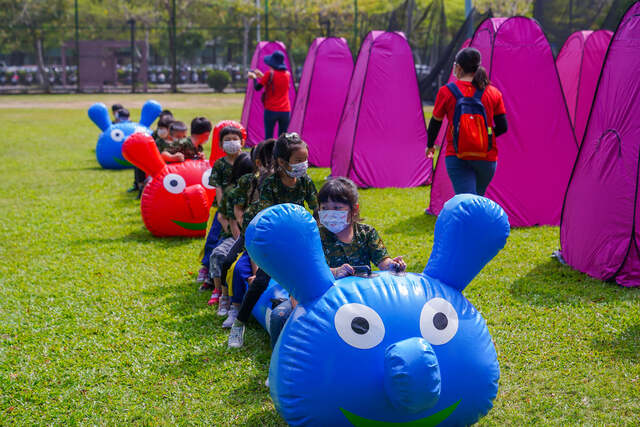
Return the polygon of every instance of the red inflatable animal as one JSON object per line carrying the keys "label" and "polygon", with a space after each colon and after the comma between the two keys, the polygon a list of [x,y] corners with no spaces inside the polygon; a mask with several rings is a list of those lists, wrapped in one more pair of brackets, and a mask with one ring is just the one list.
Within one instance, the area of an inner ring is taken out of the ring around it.
{"label": "red inflatable animal", "polygon": [[141,133],[133,133],[124,143],[122,149],[123,157],[153,178],[145,187],[141,199],[141,212],[143,221],[148,230],[156,237],[177,236],[200,237],[205,236],[210,207],[215,197],[215,188],[208,185],[211,171],[211,166],[207,160],[189,160],[179,163],[166,164],[160,155],[152,137]]}

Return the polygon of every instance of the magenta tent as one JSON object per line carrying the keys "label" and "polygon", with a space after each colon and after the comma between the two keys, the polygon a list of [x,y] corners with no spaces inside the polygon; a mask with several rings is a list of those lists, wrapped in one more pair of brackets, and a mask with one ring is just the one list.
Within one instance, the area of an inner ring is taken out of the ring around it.
{"label": "magenta tent", "polygon": [[[498,139],[498,164],[496,173],[485,195],[500,204],[508,214],[511,226],[559,225],[564,194],[577,153],[577,144],[568,114],[550,45],[536,21],[522,17],[487,19],[476,30],[471,45],[481,52],[483,65],[487,68],[491,81],[503,94],[510,130]],[[444,203],[454,195],[442,154],[438,159],[433,179],[430,205],[427,212],[438,215]],[[441,152],[446,151],[445,142]]]}
{"label": "magenta tent", "polygon": [[640,2],[636,2],[621,21],[609,48],[585,134],[566,194],[560,231],[561,255],[570,266],[591,276],[603,280],[614,280],[622,286],[640,286],[640,204],[639,193],[640,131],[640,75],[630,70],[640,70]]}
{"label": "magenta tent", "polygon": [[[253,80],[249,80],[244,101],[241,119],[241,123],[248,131],[247,146],[253,146],[265,139],[264,120],[264,107],[262,103],[262,91],[257,92],[254,88]],[[273,53],[274,51],[279,50],[285,54],[285,63],[289,71],[292,72],[290,62],[285,44],[279,41],[271,42],[262,41],[258,43],[251,61],[250,70],[259,69],[265,73],[269,68],[264,62],[264,57]],[[293,107],[296,95],[294,82],[292,77],[289,92],[290,103]]]}
{"label": "magenta tent", "polygon": [[335,139],[331,164],[333,176],[345,176],[351,179],[360,187],[407,187],[423,185],[430,177],[432,165],[425,157],[426,137],[426,127],[412,53],[406,39],[402,33],[375,31],[368,34],[361,46]]}
{"label": "magenta tent", "polygon": [[607,30],[581,31],[574,33],[567,39],[556,60],[556,64],[569,111],[570,118],[575,130],[577,141],[581,142],[585,129],[588,116],[592,105],[598,79],[603,65],[605,54],[613,33]]}
{"label": "magenta tent", "polygon": [[345,38],[316,38],[309,49],[304,65],[295,106],[292,112],[289,131],[298,132],[309,147],[309,162],[313,165],[320,167],[329,167],[331,163],[331,154],[340,116],[343,108],[354,66],[352,55]]}

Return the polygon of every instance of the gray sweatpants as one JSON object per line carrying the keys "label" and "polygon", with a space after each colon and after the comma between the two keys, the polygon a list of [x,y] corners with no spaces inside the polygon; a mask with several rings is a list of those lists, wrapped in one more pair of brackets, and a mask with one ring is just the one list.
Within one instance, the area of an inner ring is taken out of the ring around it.
{"label": "gray sweatpants", "polygon": [[217,278],[221,277],[222,264],[225,258],[236,241],[233,237],[229,237],[222,241],[212,252],[210,257],[209,268],[209,272],[211,279]]}

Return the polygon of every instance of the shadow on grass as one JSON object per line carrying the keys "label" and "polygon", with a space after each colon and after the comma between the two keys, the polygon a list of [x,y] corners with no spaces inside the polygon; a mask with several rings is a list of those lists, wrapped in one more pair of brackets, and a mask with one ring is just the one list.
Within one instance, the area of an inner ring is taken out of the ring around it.
{"label": "shadow on grass", "polygon": [[420,214],[404,219],[392,225],[387,227],[383,230],[385,234],[401,234],[405,236],[417,236],[421,235],[426,236],[428,235],[433,236],[435,224],[437,218],[436,216],[420,213]]}
{"label": "shadow on grass", "polygon": [[131,242],[153,244],[161,248],[176,247],[183,246],[188,244],[194,239],[189,237],[155,237],[143,226],[138,229],[132,231],[128,234],[123,236],[108,237],[97,237],[77,240],[71,244],[79,246],[123,242]]}
{"label": "shadow on grass", "polygon": [[242,425],[251,426],[285,426],[287,425],[283,419],[274,410],[262,409],[261,411],[253,414],[244,421]]}
{"label": "shadow on grass", "polygon": [[566,304],[573,305],[579,305],[587,303],[600,303],[615,300],[637,299],[637,294],[640,290],[635,290],[623,288],[613,283],[604,282],[591,278],[586,275],[556,261],[551,259],[546,262],[537,266],[522,277],[511,283],[510,291],[515,298],[532,305],[545,306],[549,307]]}
{"label": "shadow on grass", "polygon": [[608,354],[613,358],[623,358],[634,361],[640,361],[640,324],[636,324],[629,327],[617,335],[607,339],[594,339],[592,343],[593,348],[599,352]]}

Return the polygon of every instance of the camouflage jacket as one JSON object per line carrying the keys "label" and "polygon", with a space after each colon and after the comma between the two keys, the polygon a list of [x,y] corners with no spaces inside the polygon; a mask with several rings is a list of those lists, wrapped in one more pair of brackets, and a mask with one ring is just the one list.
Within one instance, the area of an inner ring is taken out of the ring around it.
{"label": "camouflage jacket", "polygon": [[157,146],[159,152],[161,153],[164,151],[166,151],[170,144],[169,142],[162,138],[158,137],[154,138],[156,146]]}
{"label": "camouflage jacket", "polygon": [[232,188],[231,183],[232,173],[233,167],[225,158],[221,158],[216,160],[212,168],[211,173],[209,179],[209,185],[215,187],[221,187],[223,190],[223,194]]}
{"label": "camouflage jacket", "polygon": [[175,141],[171,142],[166,149],[169,153],[174,154],[179,152],[183,154],[185,158],[185,160],[190,159],[195,159],[199,158],[199,154],[203,151],[203,146],[196,146],[189,137],[188,137]]}
{"label": "camouflage jacket", "polygon": [[364,224],[356,223],[354,226],[354,235],[352,243],[344,243],[339,240],[336,235],[332,233],[324,227],[320,226],[320,235],[325,258],[329,267],[334,268],[339,267],[346,263],[352,266],[365,265],[369,266],[372,263],[377,266],[383,259],[389,256],[386,248],[382,240],[376,230],[371,226]]}
{"label": "camouflage jacket", "polygon": [[300,205],[304,207],[305,200],[310,211],[314,211],[318,209],[317,192],[316,188],[310,177],[306,175],[301,178],[297,179],[295,186],[291,188],[284,185],[278,175],[275,174],[265,179],[260,188],[260,200],[269,204],[269,206],[285,203],[291,203]]}

